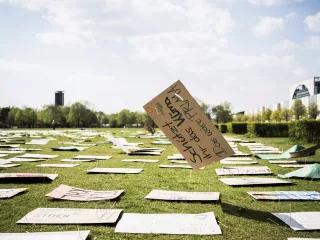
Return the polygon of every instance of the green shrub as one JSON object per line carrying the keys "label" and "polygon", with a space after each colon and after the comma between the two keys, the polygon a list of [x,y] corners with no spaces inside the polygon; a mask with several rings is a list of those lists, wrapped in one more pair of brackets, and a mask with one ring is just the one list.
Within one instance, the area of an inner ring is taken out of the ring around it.
{"label": "green shrub", "polygon": [[227,124],[220,124],[219,127],[221,133],[227,133],[228,129],[227,128]]}
{"label": "green shrub", "polygon": [[230,122],[232,123],[228,123],[227,126],[228,132],[236,134],[246,134],[247,132],[247,123],[239,122]]}
{"label": "green shrub", "polygon": [[313,143],[319,143],[320,141],[320,121],[316,120],[304,120],[300,121],[295,121],[290,123],[289,126],[289,136],[292,140],[297,141]]}
{"label": "green shrub", "polygon": [[260,137],[288,137],[289,133],[288,132],[288,123],[266,123],[254,122],[250,122],[252,123],[248,123],[248,133],[253,136]]}

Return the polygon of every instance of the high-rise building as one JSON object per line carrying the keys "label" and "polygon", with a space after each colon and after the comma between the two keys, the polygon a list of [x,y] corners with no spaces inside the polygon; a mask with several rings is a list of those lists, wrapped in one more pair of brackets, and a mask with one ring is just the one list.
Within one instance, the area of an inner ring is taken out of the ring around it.
{"label": "high-rise building", "polygon": [[56,91],[55,94],[55,106],[64,106],[64,92],[62,91]]}

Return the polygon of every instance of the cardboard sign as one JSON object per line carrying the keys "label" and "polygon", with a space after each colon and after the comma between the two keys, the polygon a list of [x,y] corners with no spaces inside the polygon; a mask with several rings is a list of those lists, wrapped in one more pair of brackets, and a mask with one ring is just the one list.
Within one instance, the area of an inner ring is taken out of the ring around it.
{"label": "cardboard sign", "polygon": [[160,160],[145,159],[125,159],[121,161],[124,162],[134,162],[149,163],[158,163],[159,161]]}
{"label": "cardboard sign", "polygon": [[0,158],[5,157],[9,154],[0,154]]}
{"label": "cardboard sign", "polygon": [[227,185],[232,186],[251,186],[258,185],[256,186],[263,185],[282,185],[293,184],[289,181],[286,181],[281,179],[275,178],[257,178],[252,177],[248,178],[219,178],[220,181]]}
{"label": "cardboard sign", "polygon": [[292,229],[296,231],[309,230],[320,230],[320,213],[319,211],[315,211],[313,212],[298,212],[278,213],[271,213],[275,216],[284,222],[292,228]]}
{"label": "cardboard sign", "polygon": [[186,159],[193,168],[198,169],[211,163],[217,161],[234,154],[232,149],[222,135],[204,113],[202,109],[190,94],[181,82],[178,81],[172,85],[144,106],[144,108],[148,114],[160,128]]}
{"label": "cardboard sign", "polygon": [[61,168],[70,168],[78,166],[80,166],[80,164],[41,164],[36,166],[41,167],[46,167]]}
{"label": "cardboard sign", "polygon": [[0,165],[0,168],[10,168],[20,166],[20,164],[2,164],[4,165]]}
{"label": "cardboard sign", "polygon": [[86,147],[72,146],[62,146],[58,147],[52,147],[51,149],[54,151],[82,151],[86,149]]}
{"label": "cardboard sign", "polygon": [[285,168],[302,168],[313,164],[281,164],[277,166],[279,166]]}
{"label": "cardboard sign", "polygon": [[221,230],[216,220],[215,216],[213,212],[207,212],[209,213],[195,214],[147,214],[125,213],[123,215],[116,227],[115,232],[120,233],[136,233],[159,234],[181,234],[204,235],[211,235],[222,234]]}
{"label": "cardboard sign", "polygon": [[97,160],[91,159],[62,159],[61,162],[93,162]]}
{"label": "cardboard sign", "polygon": [[80,160],[106,160],[111,159],[111,156],[110,155],[104,156],[88,155],[80,155],[73,157],[73,159]]}
{"label": "cardboard sign", "polygon": [[218,176],[229,175],[265,175],[270,174],[272,173],[270,169],[268,167],[264,166],[259,166],[257,167],[225,167],[217,169],[215,169],[216,172]]}
{"label": "cardboard sign", "polygon": [[219,199],[220,193],[218,192],[192,192],[172,191],[154,189],[144,198],[149,199],[157,200],[178,201],[218,201]]}
{"label": "cardboard sign", "polygon": [[19,158],[25,158],[40,159],[50,159],[58,157],[58,155],[44,154],[33,154],[27,153],[29,154],[20,155],[22,156],[16,156]]}
{"label": "cardboard sign", "polygon": [[68,231],[66,232],[35,232],[15,233],[0,233],[0,239],[3,240],[58,240],[56,239],[63,240],[86,240],[88,236],[90,233],[90,231]]}
{"label": "cardboard sign", "polygon": [[221,164],[230,165],[253,165],[259,163],[256,161],[231,161],[223,159],[223,160],[220,161]]}
{"label": "cardboard sign", "polygon": [[0,182],[3,178],[3,180],[8,179],[44,179],[51,180],[51,181],[58,177],[58,174],[53,174],[35,173],[0,173]]}
{"label": "cardboard sign", "polygon": [[87,170],[88,173],[97,173],[114,174],[137,174],[143,171],[143,169],[137,168],[95,168],[93,169]]}
{"label": "cardboard sign", "polygon": [[48,142],[52,139],[33,139],[29,142],[28,142],[24,144],[31,145],[44,145],[48,144]]}
{"label": "cardboard sign", "polygon": [[73,208],[37,208],[26,215],[16,222],[22,224],[108,224],[115,223],[120,215],[123,209],[95,209]]}
{"label": "cardboard sign", "polygon": [[[10,198],[18,194],[27,190],[27,188],[18,188],[14,189],[0,189],[0,199],[3,199]],[[1,237],[0,239],[2,239]]]}
{"label": "cardboard sign", "polygon": [[261,192],[248,192],[249,195],[258,200],[316,200],[320,201],[320,193],[315,191],[265,191]]}
{"label": "cardboard sign", "polygon": [[45,196],[57,199],[75,201],[95,201],[110,200],[118,198],[124,191],[125,190],[104,191],[99,191],[77,188],[65,185],[61,185],[55,189],[51,192]]}
{"label": "cardboard sign", "polygon": [[162,164],[158,167],[163,168],[176,168],[187,169],[191,169],[193,168],[189,165],[177,164],[179,165],[175,164],[168,165],[164,164]]}
{"label": "cardboard sign", "polygon": [[9,160],[12,162],[35,162],[44,161],[48,159],[44,159],[30,158],[21,158],[16,157],[8,159]]}

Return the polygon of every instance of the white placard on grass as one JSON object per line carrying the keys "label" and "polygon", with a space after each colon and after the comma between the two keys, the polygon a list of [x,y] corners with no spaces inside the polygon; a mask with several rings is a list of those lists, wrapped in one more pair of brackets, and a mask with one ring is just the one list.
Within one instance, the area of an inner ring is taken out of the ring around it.
{"label": "white placard on grass", "polygon": [[61,185],[55,189],[51,192],[45,195],[48,197],[56,199],[75,201],[93,201],[112,200],[118,198],[124,191],[124,190],[102,191],[100,191],[85,189],[78,188],[65,185]]}
{"label": "white placard on grass", "polygon": [[21,158],[16,157],[8,159],[9,161],[14,162],[35,162],[44,161],[48,159],[44,159],[28,158]]}
{"label": "white placard on grass", "polygon": [[234,166],[236,167],[226,167],[215,169],[216,172],[218,176],[231,175],[265,175],[272,174],[271,170],[268,167],[264,166],[246,167],[238,167]]}
{"label": "white placard on grass", "polygon": [[34,154],[29,153],[19,156],[16,157],[20,158],[26,158],[41,159],[52,159],[58,157],[58,155],[46,154]]}
{"label": "white placard on grass", "polygon": [[4,180],[9,179],[7,180],[14,179],[31,179],[44,179],[51,180],[51,181],[57,178],[58,176],[58,174],[54,174],[36,173],[0,173],[0,180]]}
{"label": "white placard on grass", "polygon": [[281,164],[277,166],[279,166],[285,168],[302,168],[313,164]]}
{"label": "white placard on grass", "polygon": [[28,189],[26,188],[13,188],[11,189],[0,189],[0,199],[3,199],[10,198],[18,194],[26,191]]}
{"label": "white placard on grass", "polygon": [[79,164],[41,164],[36,166],[41,167],[46,167],[61,168],[71,168],[81,165]]}
{"label": "white placard on grass", "polygon": [[258,200],[309,200],[311,201],[320,200],[320,193],[315,191],[261,191],[259,192],[248,192],[249,195]]}
{"label": "white placard on grass", "polygon": [[74,208],[37,208],[29,213],[19,220],[18,219],[17,223],[22,224],[108,224],[115,223],[119,217],[123,209],[96,209]]}
{"label": "white placard on grass", "polygon": [[97,160],[89,159],[62,159],[61,162],[93,162]]}
{"label": "white placard on grass", "polygon": [[20,166],[20,164],[2,164],[4,165],[0,165],[0,168],[10,168]]}
{"label": "white placard on grass", "polygon": [[123,159],[122,162],[134,162],[149,163],[158,163],[159,161],[160,160],[146,159]]}
{"label": "white placard on grass", "polygon": [[137,174],[142,172],[144,170],[140,168],[94,168],[86,171],[88,172],[86,173],[97,173],[114,174]]}
{"label": "white placard on grass", "polygon": [[318,211],[312,211],[310,212],[298,212],[278,213],[271,213],[275,216],[281,220],[285,223],[291,228],[296,231],[316,230],[320,230],[320,212]]}
{"label": "white placard on grass", "polygon": [[64,232],[35,232],[15,233],[0,233],[0,239],[3,240],[86,240],[88,236],[90,233],[90,231],[68,231]]}
{"label": "white placard on grass", "polygon": [[272,164],[294,164],[298,162],[295,160],[269,160],[268,162]]}
{"label": "white placard on grass", "polygon": [[247,178],[219,178],[219,180],[227,185],[232,186],[245,186],[264,185],[282,185],[293,184],[289,181],[288,181],[276,178],[259,178],[249,177]]}
{"label": "white placard on grass", "polygon": [[[161,168],[174,168],[187,169],[191,169],[193,168],[189,165],[179,164],[172,164],[170,165],[162,164],[158,166]],[[204,168],[199,168],[202,169]]]}
{"label": "white placard on grass", "polygon": [[124,213],[122,217],[115,228],[115,232],[119,233],[160,234],[170,234],[193,235],[213,235],[222,234],[221,230],[216,220],[215,216],[213,212],[207,212],[209,213],[195,214],[146,214],[128,213]]}
{"label": "white placard on grass", "polygon": [[74,157],[71,159],[82,160],[106,160],[111,159],[112,156],[108,155],[104,156],[90,155],[78,155]]}
{"label": "white placard on grass", "polygon": [[218,201],[220,196],[220,192],[192,192],[176,191],[172,191],[155,189],[150,192],[147,196],[144,197],[147,199],[157,200],[176,201]]}

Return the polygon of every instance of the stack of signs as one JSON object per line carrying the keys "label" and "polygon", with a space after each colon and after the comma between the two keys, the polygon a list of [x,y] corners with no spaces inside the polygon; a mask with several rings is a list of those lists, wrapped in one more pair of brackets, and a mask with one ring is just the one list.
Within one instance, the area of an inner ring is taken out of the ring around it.
{"label": "stack of signs", "polygon": [[271,213],[275,216],[284,222],[288,225],[294,230],[296,231],[311,230],[320,230],[320,212],[316,211],[314,212],[298,212],[278,213]]}
{"label": "stack of signs", "polygon": [[207,212],[209,213],[195,214],[147,214],[125,213],[123,215],[116,227],[115,232],[120,233],[129,233],[162,234],[178,234],[207,235],[211,235],[222,234],[221,230],[216,220],[215,216],[213,212]]}
{"label": "stack of signs", "polygon": [[320,200],[320,193],[315,191],[264,191],[262,192],[248,192],[249,195],[258,200],[305,200],[316,201]]}
{"label": "stack of signs", "polygon": [[118,198],[124,191],[124,190],[102,191],[91,190],[78,188],[73,187],[65,185],[61,185],[55,189],[51,192],[46,195],[48,197],[56,199],[75,201],[95,201],[112,200]]}
{"label": "stack of signs", "polygon": [[116,222],[122,212],[122,209],[95,209],[73,208],[37,208],[26,215],[16,222],[22,224],[112,224]]}
{"label": "stack of signs", "polygon": [[59,239],[62,240],[86,240],[88,236],[90,233],[90,231],[68,231],[66,232],[36,232],[16,233],[0,233],[0,239],[3,240],[55,240]]}
{"label": "stack of signs", "polygon": [[19,194],[20,193],[24,192],[28,189],[26,188],[18,188],[14,189],[0,189],[0,199],[3,199],[10,198]]}
{"label": "stack of signs", "polygon": [[220,192],[189,192],[175,191],[161,190],[155,189],[150,192],[147,196],[144,197],[147,199],[157,200],[174,201],[218,201],[220,196]]}
{"label": "stack of signs", "polygon": [[137,174],[143,171],[143,169],[137,168],[94,168],[86,171],[88,172],[86,173],[95,173],[112,174]]}
{"label": "stack of signs", "polygon": [[193,168],[198,169],[207,165],[215,161],[217,161],[234,154],[232,149],[220,133],[206,115],[181,82],[178,81],[172,85],[144,106],[145,109],[148,114],[167,136]]}
{"label": "stack of signs", "polygon": [[264,166],[259,166],[255,167],[225,167],[217,169],[215,169],[216,172],[218,176],[229,175],[267,175],[272,173],[270,169],[268,167]]}

